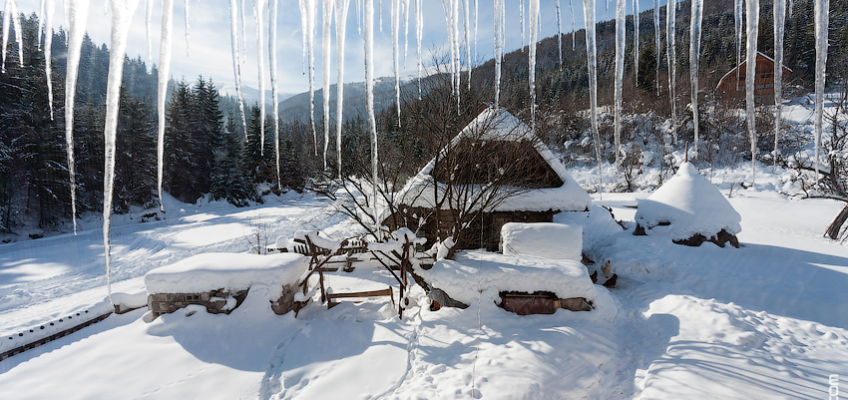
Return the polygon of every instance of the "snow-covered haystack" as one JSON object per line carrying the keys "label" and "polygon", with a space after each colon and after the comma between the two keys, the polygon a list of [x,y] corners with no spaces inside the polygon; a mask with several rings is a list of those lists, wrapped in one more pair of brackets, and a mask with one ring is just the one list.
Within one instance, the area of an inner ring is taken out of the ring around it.
{"label": "snow-covered haystack", "polygon": [[225,253],[205,253],[189,257],[173,264],[152,270],[145,275],[145,283],[148,294],[169,293],[197,293],[220,289],[232,292],[247,290],[253,283],[261,283],[269,285],[285,285],[295,283],[308,267],[308,259],[298,254],[287,253],[268,255]]}
{"label": "snow-covered haystack", "polygon": [[710,241],[722,247],[729,241],[735,248],[739,246],[736,236],[741,230],[741,217],[716,187],[698,173],[697,169],[692,164],[685,162],[680,167],[676,175],[649,197],[639,202],[635,219],[638,225],[634,234],[639,235],[666,231],[675,243],[699,247],[704,241]]}
{"label": "snow-covered haystack", "polygon": [[501,234],[503,246],[503,255],[529,255],[546,258],[578,261],[582,260],[582,236],[583,230],[581,226],[574,226],[552,223],[507,223],[502,227]]}

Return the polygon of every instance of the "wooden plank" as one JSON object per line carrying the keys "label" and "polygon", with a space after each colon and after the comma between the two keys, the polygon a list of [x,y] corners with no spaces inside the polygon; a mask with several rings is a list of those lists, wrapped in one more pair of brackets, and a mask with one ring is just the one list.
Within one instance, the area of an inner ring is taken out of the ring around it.
{"label": "wooden plank", "polygon": [[392,288],[388,287],[390,288],[379,290],[358,292],[340,293],[332,293],[327,295],[329,299],[348,298],[374,297],[383,296],[393,296]]}

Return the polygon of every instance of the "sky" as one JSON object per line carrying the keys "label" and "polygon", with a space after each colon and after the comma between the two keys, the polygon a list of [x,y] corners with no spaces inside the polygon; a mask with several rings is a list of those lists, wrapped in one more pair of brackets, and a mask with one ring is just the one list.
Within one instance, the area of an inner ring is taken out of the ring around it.
{"label": "sky", "polygon": [[[211,78],[219,85],[234,82],[229,16],[229,2],[224,0],[176,0],[174,6],[174,17],[171,77],[193,81],[200,75]],[[308,76],[303,73],[301,24],[298,0],[279,0],[277,43],[278,77],[280,93],[300,93],[308,90]],[[148,61],[146,21],[147,1],[153,1],[151,20],[152,61],[158,65],[161,9],[161,0],[140,0],[131,24],[127,53],[132,59],[138,56]],[[391,0],[372,0],[374,5],[374,41],[375,77],[393,75],[391,27]],[[430,60],[434,51],[441,52],[447,49],[447,32],[442,2],[438,0],[422,0],[423,18],[422,60]],[[364,44],[358,29],[356,0],[351,0],[347,17],[344,69],[345,82],[364,82]],[[245,14],[247,59],[242,68],[243,85],[259,88],[258,41],[252,2],[244,0],[248,7]],[[471,11],[471,35],[473,44],[473,10],[475,1],[480,1],[477,38],[477,59],[486,60],[493,56],[493,5],[491,0],[468,0]],[[110,49],[111,5],[104,11],[107,0],[92,0],[86,30],[96,44],[105,43]],[[508,52],[520,48],[522,43],[518,0],[506,0],[506,48]],[[541,0],[541,38],[556,36],[557,29],[555,0]],[[321,0],[314,0],[317,6],[315,37],[315,88],[320,88],[322,80],[321,33]],[[414,7],[409,17],[409,42],[406,62],[400,60],[400,71],[415,71],[417,64],[417,45],[415,40]],[[615,0],[607,5],[606,0],[598,0],[595,21],[614,19]],[[572,30],[572,14],[569,0],[561,0],[562,27],[564,34]],[[20,11],[27,14],[39,12],[40,0],[17,0]],[[584,27],[582,1],[573,0],[575,26],[578,31]],[[62,1],[56,0],[53,29],[66,25]],[[332,29],[331,83],[336,83],[335,27]],[[270,90],[267,32],[265,32],[265,71],[266,89]],[[189,9],[189,40],[186,44],[186,2]],[[642,0],[640,10],[645,11],[654,6],[651,1]],[[633,13],[631,0],[627,4],[628,15]],[[380,4],[382,11],[382,33],[380,29]],[[527,0],[523,0],[527,20]],[[400,32],[401,50],[404,38]],[[409,0],[411,8],[416,0]]]}

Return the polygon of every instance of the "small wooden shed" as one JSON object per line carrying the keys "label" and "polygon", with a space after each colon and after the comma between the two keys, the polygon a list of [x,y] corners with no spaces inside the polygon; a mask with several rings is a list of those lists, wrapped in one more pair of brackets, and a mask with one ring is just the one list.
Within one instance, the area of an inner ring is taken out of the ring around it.
{"label": "small wooden shed", "polygon": [[[450,234],[443,229],[454,221],[456,211],[444,202],[441,208],[442,228],[438,227],[433,218],[422,218],[434,214],[436,199],[444,196],[445,191],[452,190],[443,183],[450,181],[455,184],[483,186],[492,181],[492,175],[516,173],[523,175],[517,180],[523,188],[512,196],[492,207],[483,209],[482,223],[470,226],[471,237],[479,238],[471,248],[479,248],[480,242],[490,251],[497,250],[500,240],[501,227],[508,222],[552,222],[554,214],[564,211],[588,211],[591,204],[591,197],[568,173],[565,168],[545,145],[534,135],[529,127],[505,110],[489,108],[485,110],[457,135],[442,152],[443,158],[458,158],[464,161],[445,168],[445,162],[437,165],[435,159],[409,180],[405,186],[396,195],[400,212],[383,214],[382,222],[392,230],[404,225],[426,237],[428,247],[438,239],[444,239]],[[518,170],[510,166],[522,166]]]}
{"label": "small wooden shed", "polygon": [[[771,58],[762,53],[758,52],[755,67],[754,88],[755,106],[774,104],[775,99],[774,90],[774,67],[775,61]],[[717,92],[720,94],[723,101],[744,100],[746,95],[747,62],[743,62],[730,71],[721,78],[717,87]],[[784,80],[793,71],[783,65],[783,74]]]}

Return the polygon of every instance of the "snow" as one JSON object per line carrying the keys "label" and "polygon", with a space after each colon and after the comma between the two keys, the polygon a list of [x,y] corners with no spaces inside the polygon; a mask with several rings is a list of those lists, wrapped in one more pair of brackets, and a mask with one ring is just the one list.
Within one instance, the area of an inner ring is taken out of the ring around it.
{"label": "snow", "polygon": [[741,231],[741,217],[716,187],[698,173],[697,169],[690,163],[683,163],[673,177],[649,197],[639,202],[635,220],[652,234],[654,230],[666,230],[654,228],[663,221],[671,224],[668,233],[672,240],[688,239],[696,234],[701,234],[708,238],[716,234],[723,229],[733,236]]}
{"label": "snow", "polygon": [[581,261],[582,257],[582,243],[583,227],[556,223],[516,223],[512,222],[504,225],[501,230],[504,255],[528,255],[545,258]]}
{"label": "snow", "polygon": [[222,288],[231,292],[245,290],[257,283],[269,285],[281,285],[295,284],[300,276],[308,269],[308,258],[298,254],[286,253],[265,255],[211,252],[195,255],[172,264],[154,269],[143,277],[148,294],[169,293],[199,293]]}
{"label": "snow", "polygon": [[420,276],[426,280],[431,287],[441,289],[454,299],[466,304],[477,303],[478,293],[482,293],[485,303],[499,302],[500,291],[521,291],[531,293],[538,291],[551,291],[561,298],[583,297],[594,304],[596,308],[589,314],[597,312],[598,316],[611,322],[615,317],[616,307],[606,290],[600,287],[593,285],[586,268],[578,261],[563,259],[554,259],[525,255],[509,255],[476,251],[462,252],[455,260],[440,260],[431,269],[418,271]]}

